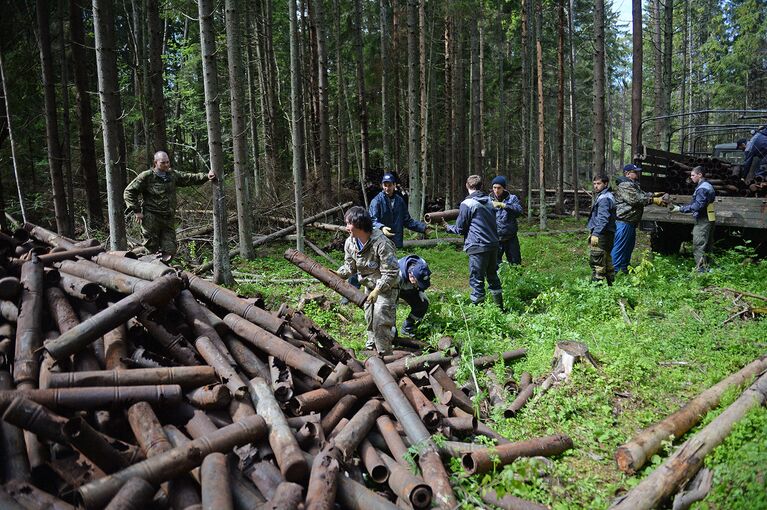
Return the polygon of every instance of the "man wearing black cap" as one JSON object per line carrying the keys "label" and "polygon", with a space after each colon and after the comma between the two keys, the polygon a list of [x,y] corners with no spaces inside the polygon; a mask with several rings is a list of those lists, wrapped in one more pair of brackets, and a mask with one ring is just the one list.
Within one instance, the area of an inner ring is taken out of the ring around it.
{"label": "man wearing black cap", "polygon": [[417,255],[409,255],[398,260],[400,275],[400,290],[399,297],[410,306],[410,313],[403,323],[401,333],[406,336],[414,336],[417,325],[424,317],[428,309],[429,303],[425,291],[430,285],[431,272],[426,261]]}
{"label": "man wearing black cap", "polygon": [[391,238],[398,249],[403,247],[403,234],[404,228],[420,233],[429,234],[431,229],[423,223],[412,218],[404,200],[399,194],[395,193],[397,180],[393,173],[387,172],[382,176],[382,191],[370,202],[369,213],[372,218],[374,228],[379,228],[387,237]]}
{"label": "man wearing black cap", "polygon": [[496,210],[496,216],[497,230],[499,239],[498,264],[500,265],[505,252],[508,263],[513,265],[517,265],[521,264],[521,254],[519,242],[517,234],[518,230],[517,218],[523,213],[522,205],[517,197],[506,190],[507,182],[505,176],[497,176],[492,180],[493,200],[493,205]]}
{"label": "man wearing black cap", "polygon": [[653,204],[664,206],[668,195],[642,192],[638,182],[641,168],[633,164],[628,164],[623,168],[624,176],[616,179],[616,188],[614,194],[617,215],[615,239],[611,254],[615,272],[627,272],[636,240],[636,229],[642,217],[645,205]]}

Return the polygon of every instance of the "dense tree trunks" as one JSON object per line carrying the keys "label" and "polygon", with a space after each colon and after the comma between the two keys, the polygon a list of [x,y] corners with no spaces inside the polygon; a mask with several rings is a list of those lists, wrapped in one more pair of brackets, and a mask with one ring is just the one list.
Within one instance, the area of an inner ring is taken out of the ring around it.
{"label": "dense tree trunks", "polygon": [[227,55],[229,78],[231,121],[236,202],[238,221],[239,248],[241,257],[249,259],[254,257],[254,250],[252,246],[252,212],[247,173],[247,138],[248,128],[245,117],[245,93],[244,88],[245,76],[243,71],[241,26],[242,14],[242,2],[238,0],[226,0],[225,5],[227,48]]}
{"label": "dense tree trunks", "polygon": [[557,114],[557,174],[556,197],[556,212],[561,215],[564,210],[564,148],[565,144],[564,137],[564,106],[565,86],[564,77],[565,73],[564,68],[564,61],[565,5],[565,0],[559,0],[557,9],[559,21],[558,24],[558,38],[557,49],[558,71]]}
{"label": "dense tree trunks", "polygon": [[542,148],[538,147],[536,143],[535,117],[536,113],[536,88],[534,84],[536,73],[535,41],[537,30],[534,18],[535,0],[527,0],[528,38],[528,47],[529,63],[528,82],[527,86],[528,94],[526,100],[530,106],[528,110],[527,124],[529,128],[526,139],[522,142],[527,144],[529,152],[528,167],[524,170],[527,174],[527,180],[529,184],[527,196],[528,210],[528,221],[532,223],[533,219],[533,188],[537,179],[535,169],[536,171],[535,159],[538,153]]}
{"label": "dense tree trunks", "polygon": [[[146,77],[143,73],[145,62],[145,47],[143,38],[146,31],[143,13],[138,0],[131,0],[131,28],[129,37],[132,53],[131,69],[134,100],[140,112],[140,116],[134,119],[132,128],[133,140],[133,152],[137,151],[148,141],[147,132],[147,111],[146,96],[144,88]],[[149,157],[150,148],[145,145],[143,152],[145,162],[150,165]]]}
{"label": "dense tree trunks", "polygon": [[59,139],[58,123],[50,32],[50,17],[49,13],[50,3],[44,0],[36,0],[39,52],[40,56],[44,97],[47,150],[57,231],[61,234],[72,236],[71,227],[68,220],[68,213],[62,165],[63,161]]}
{"label": "dense tree trunks", "polygon": [[[348,153],[347,104],[346,86],[344,68],[344,61],[342,57],[342,42],[341,21],[340,0],[333,0],[334,8],[334,18],[336,37],[335,53],[336,59],[336,73],[338,84],[338,90],[336,122],[336,129],[338,130],[337,141],[337,159],[339,180],[350,177]],[[385,82],[385,77],[381,79]]]}
{"label": "dense tree trunks", "polygon": [[296,247],[298,251],[303,252],[304,246],[304,233],[302,200],[304,152],[304,131],[302,110],[301,85],[301,71],[299,51],[299,45],[298,24],[296,8],[296,0],[289,0],[290,38],[291,114],[291,131],[293,159],[292,163],[295,201],[296,231],[297,236]]}
{"label": "dense tree trunks", "polygon": [[594,119],[593,126],[593,149],[592,170],[595,176],[604,173],[605,169],[605,69],[605,51],[604,28],[605,19],[604,0],[594,0],[594,31],[593,100]]}
{"label": "dense tree trunks", "polygon": [[360,174],[360,183],[363,193],[366,208],[368,204],[367,195],[364,193],[365,183],[368,177],[370,168],[369,157],[368,120],[366,91],[364,69],[364,62],[362,38],[362,29],[361,25],[363,21],[362,13],[361,0],[354,0],[354,47],[356,62],[357,102],[357,108],[360,137],[361,169]]}
{"label": "dense tree trunks", "polygon": [[[2,54],[2,48],[0,48],[0,82],[3,95],[3,100],[0,104],[0,109],[2,109],[2,113],[6,120],[6,131],[10,143],[11,151],[11,156],[19,201],[19,205],[23,221],[26,222],[26,210],[21,189],[13,130],[11,114],[8,99],[8,90],[6,77],[4,60]],[[6,223],[4,199],[0,199],[0,205],[2,216],[0,220],[0,227],[4,231],[8,231]]]}
{"label": "dense tree trunks", "polygon": [[262,117],[258,109],[259,103],[257,97],[261,94],[256,84],[258,71],[255,56],[256,37],[253,36],[253,8],[250,2],[245,2],[246,43],[247,55],[247,63],[245,67],[247,75],[249,120],[250,156],[253,171],[252,180],[252,199],[255,204],[262,197],[262,181],[259,136],[259,130],[262,125],[259,121]]}
{"label": "dense tree trunks", "polygon": [[547,221],[545,195],[545,131],[543,84],[543,54],[541,38],[542,22],[542,0],[538,0],[536,4],[536,50],[537,72],[538,119],[538,169],[539,178],[538,182],[539,190],[539,228],[544,231],[547,227]]}
{"label": "dense tree trunks", "polygon": [[631,125],[631,146],[632,154],[636,154],[642,142],[641,137],[642,95],[642,88],[643,76],[642,67],[643,63],[642,32],[642,0],[632,0],[632,102]]}
{"label": "dense tree trunks", "polygon": [[408,103],[408,171],[410,192],[409,201],[409,210],[414,217],[421,217],[421,201],[423,193],[419,163],[420,158],[419,101],[419,75],[418,71],[419,59],[418,36],[418,6],[419,0],[407,0],[408,50]]}
{"label": "dense tree trunks", "polygon": [[159,0],[147,0],[147,7],[146,12],[147,16],[149,39],[149,81],[152,115],[152,136],[150,149],[152,153],[161,150],[167,151],[166,121],[164,91],[163,63],[162,59],[163,43],[163,26],[160,15]]}
{"label": "dense tree trunks", "polygon": [[[689,79],[687,70],[688,52],[688,27],[690,11],[690,0],[684,0],[683,4],[684,6],[683,12],[682,31],[681,66],[681,76],[680,91],[679,110],[682,115],[687,111],[686,99],[687,97],[687,91]],[[684,136],[680,137],[678,152],[683,154],[686,150]]]}
{"label": "dense tree trunks", "polygon": [[574,199],[573,210],[575,218],[579,218],[579,187],[578,156],[577,115],[575,73],[576,58],[574,38],[575,38],[573,14],[573,0],[569,0],[568,29],[569,49],[570,53],[569,64],[569,109],[571,141],[570,146],[571,153],[569,159],[571,174],[571,186],[574,191]]}
{"label": "dense tree trunks", "polygon": [[477,175],[483,176],[482,139],[481,140],[480,106],[480,94],[479,47],[478,16],[474,15],[470,22],[470,72],[471,94],[471,142],[470,146],[471,158],[471,173]]}
{"label": "dense tree trunks", "polygon": [[467,170],[469,169],[467,139],[467,129],[465,69],[464,40],[462,35],[465,29],[465,23],[459,18],[455,18],[454,23],[454,64],[452,68],[453,94],[454,125],[453,140],[454,153],[453,190],[453,195],[457,206],[466,194],[465,181],[468,175]]}
{"label": "dense tree trunks", "polygon": [[425,211],[425,204],[428,187],[428,117],[429,105],[428,92],[431,88],[428,82],[427,67],[427,62],[426,33],[427,29],[426,22],[426,0],[420,0],[418,12],[419,26],[419,55],[420,109],[420,140],[419,144],[420,156],[419,164],[421,196],[417,209],[410,208],[411,213],[417,218],[421,217]]}
{"label": "dense tree trunks", "polygon": [[[665,114],[663,102],[664,98],[663,85],[664,81],[663,74],[664,70],[663,63],[662,31],[661,8],[661,0],[651,0],[650,9],[650,28],[652,32],[653,68],[653,116],[659,117]],[[655,137],[654,144],[655,147],[662,148],[665,142],[664,131],[664,120],[659,120],[653,125]]]}
{"label": "dense tree trunks", "polygon": [[258,0],[251,4],[255,10],[256,16],[256,22],[254,26],[257,40],[256,51],[256,59],[258,63],[258,72],[263,130],[264,150],[264,177],[262,181],[265,189],[274,191],[277,181],[279,164],[278,133],[279,116],[277,106],[277,94],[276,90],[277,82],[272,43],[272,21],[271,0]]}
{"label": "dense tree trunks", "polygon": [[392,145],[390,104],[391,100],[390,95],[390,33],[389,29],[390,21],[390,15],[389,0],[379,0],[380,10],[380,43],[381,65],[381,133],[383,149],[383,164],[386,171],[392,169]]}
{"label": "dense tree trunks", "polygon": [[93,12],[98,82],[104,151],[110,242],[110,250],[126,250],[127,244],[124,211],[123,193],[125,176],[121,176],[120,145],[120,121],[119,117],[121,112],[114,32],[114,15],[112,9],[112,2],[108,0],[93,0]]}
{"label": "dense tree trunks", "polygon": [[205,100],[206,119],[211,170],[215,172],[217,178],[213,184],[213,258],[214,282],[228,284],[233,283],[227,245],[227,216],[223,186],[224,172],[224,162],[221,135],[221,125],[219,103],[219,92],[216,59],[216,44],[214,28],[214,21],[213,0],[199,0],[198,6]]}
{"label": "dense tree trunks", "polygon": [[531,184],[529,179],[530,155],[531,152],[528,143],[530,126],[528,122],[529,113],[528,112],[532,105],[528,101],[530,94],[528,73],[529,75],[529,41],[528,43],[529,4],[530,0],[521,0],[520,28],[521,42],[521,47],[520,51],[521,55],[521,97],[520,99],[521,109],[521,188],[522,200],[526,202],[526,207],[529,218],[532,213],[530,194]]}
{"label": "dense tree trunks", "polygon": [[[663,18],[664,22],[663,53],[663,107],[664,115],[669,115],[671,111],[672,73],[673,45],[673,0],[664,0],[664,14]],[[670,132],[670,121],[666,120],[662,122],[664,139],[662,145],[666,150],[670,150],[671,133]]]}
{"label": "dense tree trunks", "polygon": [[72,170],[70,130],[71,132],[69,97],[69,67],[67,47],[65,39],[65,21],[67,9],[66,0],[58,0],[59,28],[59,39],[61,74],[60,78],[61,92],[62,118],[62,160],[66,189],[66,194],[70,199],[67,209],[67,220],[71,231],[74,232],[75,224],[75,211],[73,177]]}
{"label": "dense tree trunks", "polygon": [[453,68],[453,24],[451,16],[448,13],[445,17],[444,40],[444,67],[445,71],[444,76],[445,83],[444,87],[444,112],[446,125],[445,134],[445,161],[443,177],[445,200],[445,211],[454,208],[455,200],[454,189],[453,185],[454,181],[454,172],[455,164],[454,155],[453,134],[455,130],[455,123],[453,105],[453,82],[452,78]]}
{"label": "dense tree trunks", "polygon": [[325,25],[322,6],[323,0],[312,0],[313,10],[313,19],[316,35],[317,69],[317,80],[319,105],[318,112],[319,146],[319,180],[317,189],[319,193],[321,202],[326,206],[332,198],[330,193],[331,173],[330,140],[329,89],[328,76],[327,47],[324,29]]}

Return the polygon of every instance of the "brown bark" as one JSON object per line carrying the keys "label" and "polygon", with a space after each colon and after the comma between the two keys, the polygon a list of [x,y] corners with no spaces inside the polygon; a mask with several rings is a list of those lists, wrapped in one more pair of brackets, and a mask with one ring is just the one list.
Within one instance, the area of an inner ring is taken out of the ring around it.
{"label": "brown bark", "polygon": [[361,0],[354,0],[354,41],[356,60],[357,104],[360,134],[361,162],[361,168],[360,183],[363,193],[366,208],[368,203],[366,194],[364,192],[365,186],[365,182],[369,173],[369,154],[368,123],[367,102],[365,86],[364,66],[364,62],[362,42],[362,13]]}
{"label": "brown bark", "polygon": [[529,64],[529,57],[528,24],[529,0],[521,0],[521,25],[520,29],[521,37],[521,100],[520,98],[522,116],[521,123],[522,138],[521,149],[522,182],[521,187],[522,200],[526,202],[525,206],[528,210],[528,215],[531,215],[530,184],[528,169],[530,165],[530,149],[526,141],[528,140],[530,127],[528,123],[529,110],[530,106],[527,99],[530,95],[528,74]]}
{"label": "brown bark", "polygon": [[560,214],[564,211],[564,143],[564,97],[565,93],[564,76],[564,51],[565,15],[565,0],[559,0],[557,9],[559,21],[558,26],[558,42],[557,49],[558,71],[557,115],[557,169],[556,202],[556,212]]}
{"label": "brown bark", "polygon": [[152,112],[152,137],[150,149],[154,148],[151,152],[162,150],[167,151],[166,121],[164,93],[164,84],[162,54],[163,50],[163,27],[160,15],[159,0],[147,0],[146,7],[149,37],[149,81]]}
{"label": "brown bark", "polygon": [[331,172],[329,122],[329,94],[327,53],[325,33],[323,29],[325,25],[322,8],[322,0],[315,0],[311,3],[314,8],[312,20],[316,33],[317,69],[317,78],[319,105],[318,111],[319,145],[319,172],[318,191],[322,202],[326,204],[331,200],[330,194]]}
{"label": "brown bark", "polygon": [[293,159],[293,179],[294,183],[297,243],[296,250],[303,252],[304,223],[302,201],[302,194],[304,154],[304,133],[303,118],[301,110],[301,79],[299,50],[298,29],[296,15],[296,0],[289,0],[290,38],[290,49],[291,103],[291,121],[292,127],[291,131]]}
{"label": "brown bark", "polygon": [[643,60],[642,35],[642,0],[632,0],[632,92],[631,136],[631,146],[632,154],[636,154],[642,142],[641,137],[642,97],[642,88],[643,74],[642,70]]}
{"label": "brown bark", "polygon": [[594,54],[593,77],[594,82],[593,95],[594,122],[593,127],[593,138],[594,144],[593,149],[592,170],[595,176],[602,174],[605,170],[605,51],[604,28],[605,19],[604,0],[595,0],[594,13]]}
{"label": "brown bark", "polygon": [[478,26],[479,20],[476,15],[471,21],[470,44],[471,59],[470,63],[471,85],[471,153],[472,157],[471,168],[471,173],[482,176],[483,174],[483,156],[481,132],[480,83],[479,60],[479,37]]}
{"label": "brown bark", "polygon": [[573,0],[569,0],[569,5],[568,28],[570,57],[569,62],[569,80],[570,84],[569,91],[570,124],[571,138],[570,149],[571,151],[569,159],[571,172],[571,185],[574,191],[574,204],[573,209],[576,219],[579,215],[579,199],[578,194],[579,184],[577,148],[577,118],[575,78],[575,47],[574,43]]}
{"label": "brown bark", "polygon": [[542,0],[539,0],[536,5],[536,46],[537,68],[538,113],[538,141],[539,199],[539,228],[546,231],[547,225],[546,207],[545,196],[545,133],[544,110],[543,85],[543,55],[541,38],[542,28]]}
{"label": "brown bark", "polygon": [[423,192],[419,164],[420,155],[419,116],[419,76],[418,72],[419,58],[418,35],[418,8],[419,0],[407,0],[408,50],[408,95],[408,173],[410,189],[409,208],[416,217],[420,217],[420,205]]}

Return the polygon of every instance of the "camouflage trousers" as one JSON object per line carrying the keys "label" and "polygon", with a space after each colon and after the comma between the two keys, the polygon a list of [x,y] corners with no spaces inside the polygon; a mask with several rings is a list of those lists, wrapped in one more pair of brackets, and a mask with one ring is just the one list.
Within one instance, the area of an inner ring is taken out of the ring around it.
{"label": "camouflage trousers", "polygon": [[166,215],[149,212],[145,212],[141,225],[141,230],[144,240],[143,245],[150,254],[161,252],[172,256],[176,254],[177,248],[174,213],[170,213]]}
{"label": "camouflage trousers", "polygon": [[711,249],[713,243],[714,223],[706,219],[696,220],[692,231],[693,243],[693,253],[697,270],[705,270],[708,266],[707,254]]}
{"label": "camouflage trousers", "polygon": [[399,289],[392,289],[385,292],[381,292],[373,304],[365,303],[364,310],[367,328],[367,336],[366,349],[374,349],[381,355],[391,354],[392,350],[392,344],[395,336],[396,310],[399,292]]}
{"label": "camouflage trousers", "polygon": [[615,273],[611,254],[615,236],[614,232],[608,232],[598,236],[598,246],[590,246],[590,254],[589,261],[592,272],[592,281],[606,281],[609,285],[614,281]]}

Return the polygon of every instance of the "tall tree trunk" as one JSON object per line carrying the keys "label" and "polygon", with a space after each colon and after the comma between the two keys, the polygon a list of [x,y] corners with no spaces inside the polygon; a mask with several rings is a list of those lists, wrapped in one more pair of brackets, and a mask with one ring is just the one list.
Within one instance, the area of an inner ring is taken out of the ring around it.
{"label": "tall tree trunk", "polygon": [[407,0],[408,47],[408,169],[410,189],[409,204],[409,209],[412,215],[420,218],[421,214],[420,207],[423,191],[419,166],[420,150],[419,144],[420,140],[419,125],[419,82],[418,67],[419,63],[418,44],[418,0]]}
{"label": "tall tree trunk", "polygon": [[480,10],[478,24],[478,117],[478,155],[480,163],[480,175],[484,176],[486,164],[486,148],[484,115],[485,111],[484,88],[485,73],[484,72],[484,28],[479,24],[483,18],[481,8],[482,4],[480,4]]}
{"label": "tall tree trunk", "polygon": [[338,131],[338,166],[339,180],[344,179],[350,176],[349,167],[348,148],[347,113],[346,106],[347,102],[346,87],[344,68],[342,57],[342,46],[341,19],[340,0],[334,0],[334,13],[336,37],[336,64],[337,68],[336,72],[338,83],[338,90],[336,122]]}
{"label": "tall tree trunk", "polygon": [[544,110],[543,83],[543,55],[541,38],[542,34],[542,0],[539,0],[536,4],[536,40],[537,74],[538,110],[538,145],[539,149],[538,153],[539,179],[539,228],[546,231],[547,225],[547,214],[545,198],[545,133]]}
{"label": "tall tree trunk", "polygon": [[445,195],[445,210],[452,209],[455,201],[453,181],[454,183],[454,169],[455,165],[454,156],[454,151],[455,113],[453,108],[454,100],[453,82],[452,78],[453,74],[453,21],[450,14],[446,14],[445,20],[444,41],[445,77],[444,108],[446,125],[445,134],[445,158],[444,173]]}
{"label": "tall tree trunk", "polygon": [[71,158],[70,121],[69,92],[69,73],[67,53],[67,45],[65,39],[66,0],[58,0],[59,18],[59,37],[61,72],[62,116],[63,127],[62,134],[62,154],[67,196],[70,197],[71,202],[68,206],[68,215],[67,220],[71,231],[74,232],[75,225],[74,210],[75,207]]}
{"label": "tall tree trunk", "polygon": [[162,55],[164,38],[163,26],[160,16],[159,0],[147,0],[147,15],[149,38],[149,80],[152,109],[152,144],[155,148],[152,152],[160,150],[167,151],[166,120],[164,96],[164,84]]}
{"label": "tall tree trunk", "polygon": [[291,101],[292,146],[293,156],[293,175],[295,195],[295,204],[297,241],[296,250],[303,252],[304,244],[303,211],[302,202],[302,179],[304,159],[304,132],[302,110],[300,57],[299,52],[298,25],[296,7],[296,0],[289,0],[290,38],[290,49]]}
{"label": "tall tree trunk", "polygon": [[246,67],[248,87],[249,125],[251,156],[253,171],[253,176],[252,197],[259,199],[262,194],[262,182],[260,152],[259,137],[259,120],[263,117],[259,114],[256,96],[259,95],[256,84],[258,71],[256,70],[255,52],[253,48],[257,39],[252,34],[253,18],[251,2],[245,2],[246,22],[247,29],[246,33],[247,61]]}
{"label": "tall tree trunk", "polygon": [[610,86],[611,82],[611,78],[608,69],[606,79],[606,93],[607,97],[606,120],[607,125],[606,152],[606,170],[608,175],[612,175],[614,170],[613,165],[613,139],[614,133],[613,131],[615,115],[614,117],[613,96],[613,88]]}
{"label": "tall tree trunk", "polygon": [[37,0],[36,5],[40,56],[44,97],[46,132],[46,137],[55,215],[57,231],[61,234],[71,236],[71,227],[68,220],[67,197],[66,198],[62,166],[62,158],[59,139],[52,52],[51,53],[49,2],[42,0]]}
{"label": "tall tree trunk", "polygon": [[480,120],[480,83],[479,60],[479,49],[478,16],[473,16],[471,22],[470,44],[471,58],[470,68],[471,78],[471,152],[472,158],[471,173],[482,176],[483,172],[482,163],[482,146]]}
{"label": "tall tree trunk", "polygon": [[230,268],[227,244],[227,213],[225,205],[224,184],[224,163],[221,136],[221,125],[219,105],[219,92],[216,59],[216,42],[214,28],[213,0],[199,0],[198,4],[204,88],[210,165],[217,178],[213,183],[213,261],[214,279],[216,283],[232,284],[233,280]]}
{"label": "tall tree trunk", "polygon": [[324,28],[325,24],[322,7],[323,0],[312,0],[313,9],[313,18],[316,34],[317,66],[317,76],[319,103],[318,119],[319,123],[319,175],[318,190],[325,205],[331,200],[330,190],[331,174],[329,111],[329,101],[328,66],[327,59],[326,40]]}
{"label": "tall tree trunk", "polygon": [[593,76],[594,83],[593,94],[593,107],[594,113],[593,136],[594,143],[593,150],[593,162],[592,167],[595,177],[605,172],[605,52],[604,29],[604,0],[595,0],[594,15],[594,53]]}
{"label": "tall tree trunk", "polygon": [[521,188],[522,200],[526,202],[526,206],[529,219],[532,214],[532,203],[530,195],[531,183],[529,178],[530,156],[530,147],[528,143],[530,127],[528,121],[530,105],[528,99],[530,95],[528,71],[529,71],[529,36],[528,32],[529,16],[528,17],[530,0],[521,0],[521,25],[520,29],[521,37],[521,96],[520,101],[522,114],[521,125],[521,161],[522,173]]}
{"label": "tall tree trunk", "polygon": [[557,49],[558,71],[557,115],[557,174],[556,197],[556,211],[561,215],[564,211],[564,117],[564,97],[565,93],[564,74],[564,51],[565,15],[565,0],[559,0],[558,7],[558,15],[559,19],[558,28],[558,42]]}
{"label": "tall tree trunk", "polygon": [[467,170],[469,169],[467,139],[467,125],[465,67],[464,44],[463,36],[466,27],[460,16],[455,22],[454,40],[453,93],[455,119],[454,142],[453,140],[455,164],[454,168],[453,193],[457,202],[465,195],[465,181],[468,175]]}
{"label": "tall tree trunk", "polygon": [[420,219],[425,211],[426,190],[429,189],[428,184],[428,116],[429,104],[428,97],[429,85],[427,75],[426,34],[427,29],[426,24],[426,0],[420,0],[418,16],[419,20],[419,69],[420,91],[420,141],[419,145],[420,153],[420,160],[419,164],[421,177],[420,181],[421,193],[421,197],[417,208],[411,208],[411,211],[416,218]]}
{"label": "tall tree trunk", "polygon": [[627,110],[626,105],[626,85],[624,81],[621,88],[620,102],[621,108],[621,123],[620,146],[619,170],[623,168],[626,163],[625,160],[625,148],[626,114]]}
{"label": "tall tree trunk", "polygon": [[247,133],[248,129],[245,117],[245,105],[244,78],[242,56],[242,41],[241,32],[242,2],[238,0],[226,0],[225,5],[228,68],[229,72],[230,103],[236,200],[240,256],[248,260],[255,256],[254,249],[252,245],[252,212],[249,188],[247,184]]}
{"label": "tall tree trunk", "polygon": [[575,76],[575,63],[576,57],[574,39],[573,0],[569,0],[568,26],[570,55],[569,64],[569,104],[571,143],[570,165],[572,185],[574,192],[574,202],[573,209],[575,218],[579,218],[579,186],[578,161],[577,112],[576,99]]}
{"label": "tall tree trunk", "polygon": [[[654,62],[653,91],[654,89],[653,106],[653,116],[658,117],[664,115],[663,104],[664,95],[663,88],[663,84],[664,80],[663,76],[664,70],[663,63],[662,30],[660,0],[651,0],[651,17],[652,43]],[[665,122],[659,119],[653,126],[655,128],[655,147],[662,148],[665,141],[664,136],[664,128]]]}
{"label": "tall tree trunk", "polygon": [[361,0],[354,0],[354,38],[356,61],[357,101],[360,136],[361,160],[361,166],[360,185],[362,190],[365,206],[368,207],[368,200],[365,190],[365,185],[369,172],[369,154],[368,123],[367,102],[365,86],[364,65],[364,61],[362,39],[362,13]]}
{"label": "tall tree trunk", "polygon": [[642,70],[643,62],[642,33],[642,0],[632,0],[632,103],[631,126],[631,144],[632,155],[637,153],[642,142],[641,135],[642,99],[642,88],[643,74]]}
{"label": "tall tree trunk", "polygon": [[389,28],[390,22],[390,17],[389,0],[380,0],[380,41],[381,63],[381,133],[383,145],[383,163],[385,171],[392,169],[392,151],[391,118],[390,105],[391,101],[389,88],[390,72],[390,54],[389,56],[390,34]]}
{"label": "tall tree trunk", "polygon": [[114,17],[111,0],[93,0],[93,16],[98,80],[104,151],[110,242],[110,250],[126,250],[127,244],[124,211],[124,203],[122,195],[124,188],[121,184],[125,178],[121,176],[120,157],[120,126],[119,116],[121,112],[114,31]]}
{"label": "tall tree trunk", "polygon": [[70,34],[72,40],[71,51],[73,67],[73,75],[76,93],[76,102],[79,131],[79,142],[80,166],[83,177],[89,222],[93,228],[100,228],[104,222],[96,159],[92,116],[92,110],[88,88],[88,80],[87,63],[90,59],[86,54],[86,46],[80,0],[70,0],[69,5]]}
{"label": "tall tree trunk", "polygon": [[[682,75],[680,89],[680,113],[683,114],[686,112],[686,96],[688,84],[688,75],[686,63],[688,59],[688,26],[690,10],[690,4],[689,0],[684,0],[682,36],[682,58],[681,56],[682,64]],[[679,152],[684,153],[686,149],[685,144],[685,133],[683,132],[680,137]]]}
{"label": "tall tree trunk", "polygon": [[[664,115],[670,115],[672,83],[673,32],[673,0],[665,0],[664,7],[664,21],[665,27],[664,31],[663,58],[663,107]],[[662,123],[663,127],[663,146],[667,151],[670,150],[671,133],[670,132],[670,120],[666,120]]]}
{"label": "tall tree trunk", "polygon": [[256,58],[258,62],[258,74],[260,89],[261,107],[263,127],[264,153],[264,188],[273,191],[276,184],[279,164],[278,143],[278,117],[276,88],[277,82],[274,73],[272,43],[272,31],[271,0],[259,0],[253,3],[256,13],[256,21],[255,25],[257,41],[256,50]]}
{"label": "tall tree trunk", "polygon": [[526,100],[530,106],[528,109],[528,138],[523,142],[528,145],[530,154],[528,160],[527,175],[527,179],[529,183],[527,201],[530,205],[528,208],[528,221],[532,223],[533,217],[533,187],[536,180],[536,166],[534,162],[537,155],[543,149],[537,145],[534,126],[536,111],[536,88],[534,85],[537,64],[535,53],[536,51],[534,41],[536,40],[538,27],[536,27],[534,13],[536,0],[528,0],[527,4],[528,14],[527,12],[529,34],[528,39],[529,70],[528,77],[528,85],[527,89],[529,94]]}
{"label": "tall tree trunk", "polygon": [[144,10],[140,8],[138,0],[131,0],[131,17],[132,23],[130,37],[133,56],[132,76],[133,88],[133,93],[140,112],[140,118],[135,119],[133,123],[133,150],[138,151],[140,146],[145,145],[142,151],[147,167],[151,164],[149,160],[150,149],[147,143],[151,136],[147,135],[147,106],[144,91],[146,77],[143,73],[145,65],[145,53],[144,35],[146,31],[143,15]]}

